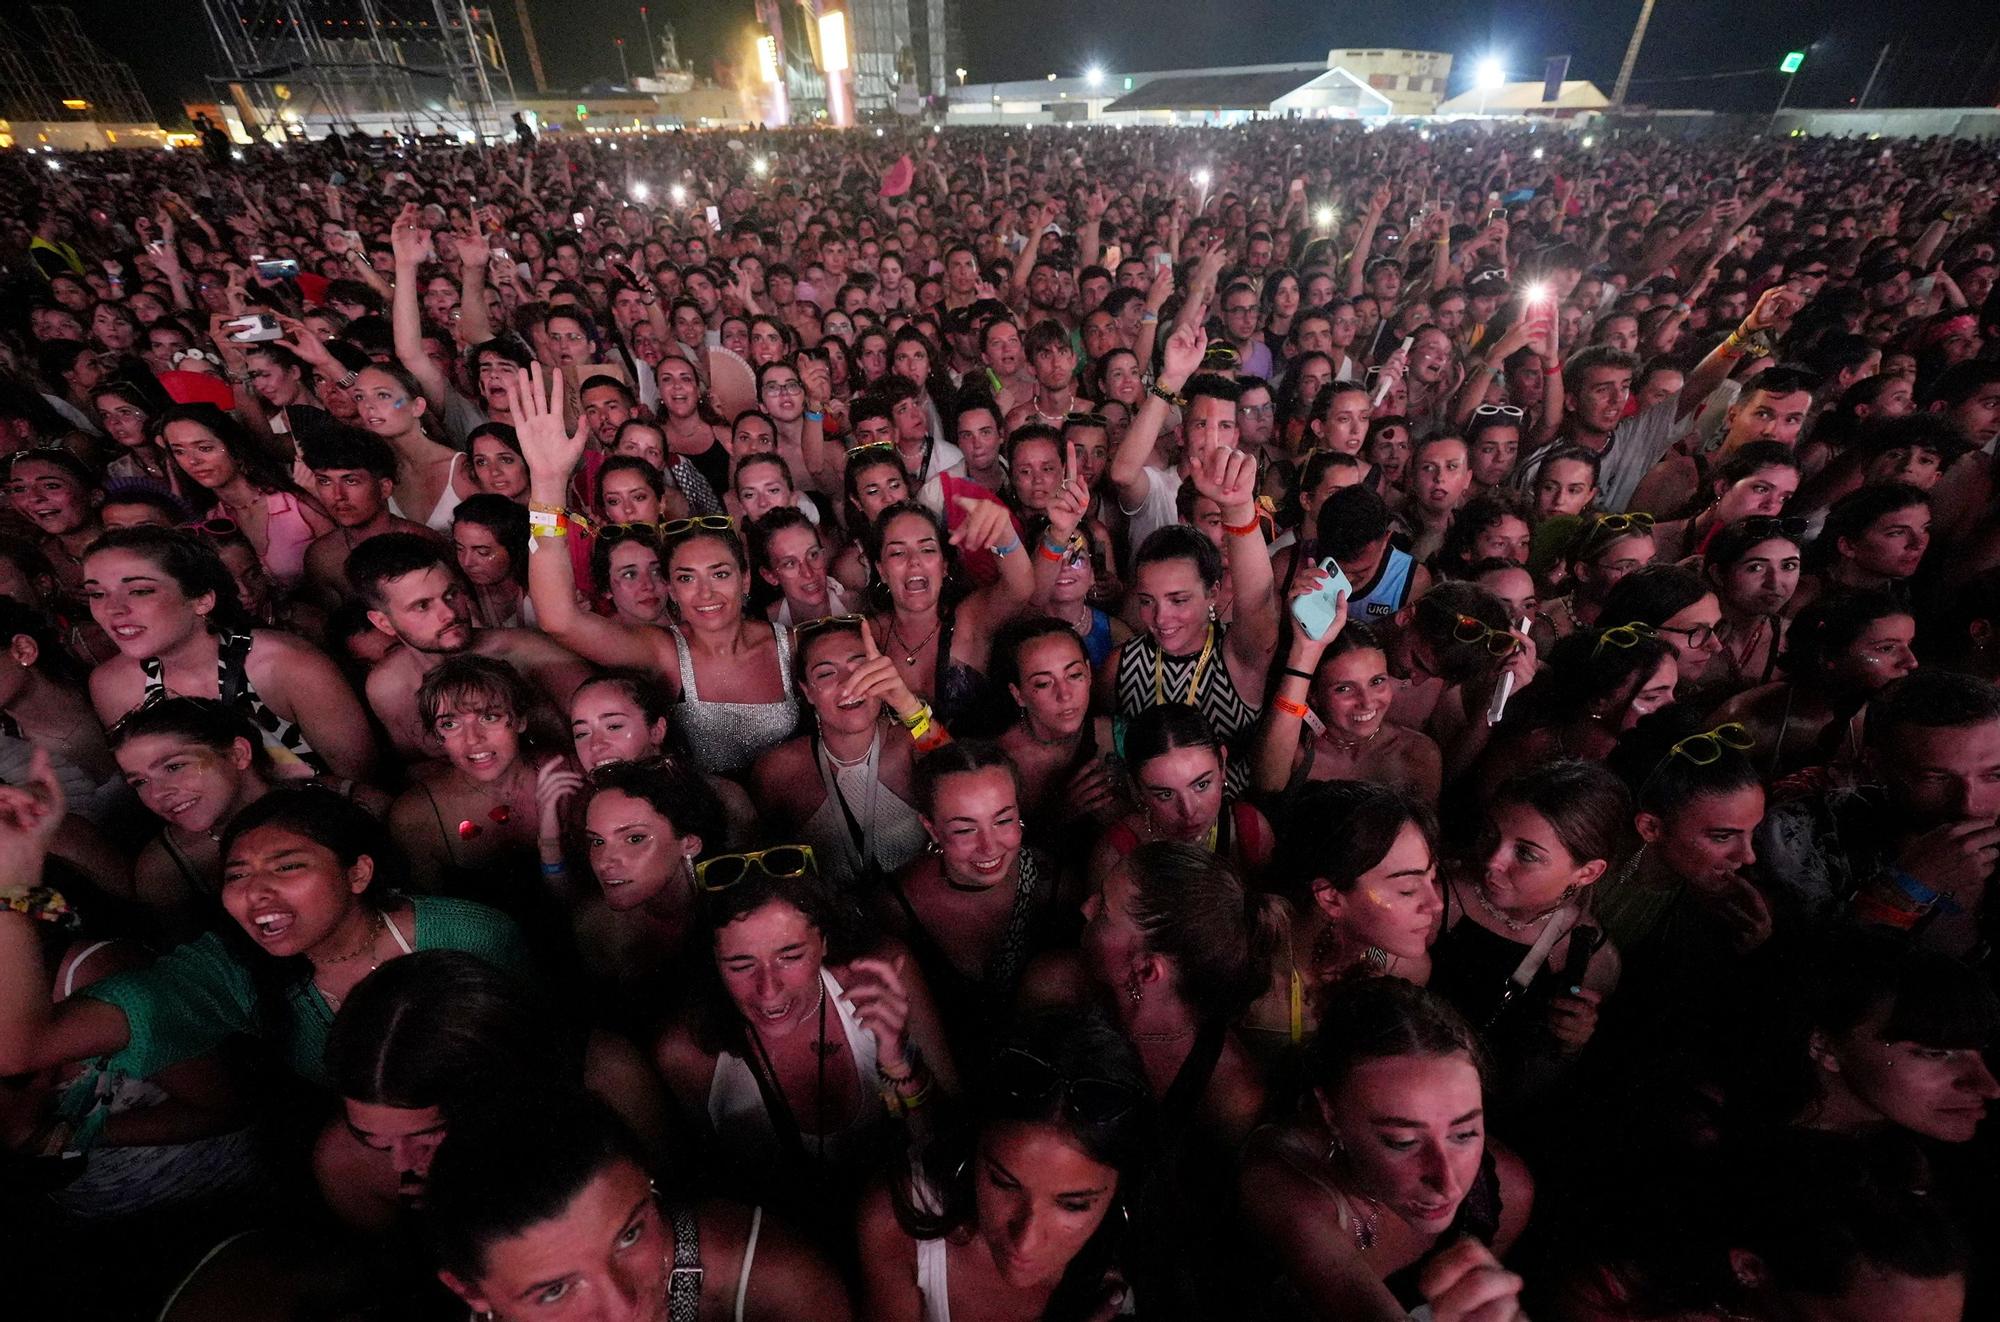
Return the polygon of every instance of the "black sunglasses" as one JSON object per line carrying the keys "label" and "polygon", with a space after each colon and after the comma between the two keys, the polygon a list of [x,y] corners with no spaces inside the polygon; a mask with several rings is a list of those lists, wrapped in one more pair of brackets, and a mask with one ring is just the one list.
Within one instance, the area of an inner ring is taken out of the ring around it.
{"label": "black sunglasses", "polygon": [[1022,1048],[1005,1048],[994,1059],[991,1083],[1002,1095],[1025,1107],[1040,1107],[1060,1099],[1062,1110],[1072,1118],[1093,1125],[1110,1123],[1133,1111],[1140,1099],[1134,1090],[1113,1080],[1069,1077],[1045,1060]]}

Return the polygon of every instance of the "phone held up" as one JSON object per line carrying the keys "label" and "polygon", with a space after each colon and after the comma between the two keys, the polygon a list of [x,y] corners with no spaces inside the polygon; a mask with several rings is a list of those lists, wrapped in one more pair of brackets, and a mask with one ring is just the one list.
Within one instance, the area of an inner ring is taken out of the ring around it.
{"label": "phone held up", "polygon": [[1339,597],[1344,594],[1351,598],[1352,584],[1333,557],[1325,557],[1319,563],[1319,567],[1326,576],[1325,582],[1317,589],[1293,599],[1291,608],[1295,620],[1306,635],[1315,642],[1325,638],[1333,626]]}

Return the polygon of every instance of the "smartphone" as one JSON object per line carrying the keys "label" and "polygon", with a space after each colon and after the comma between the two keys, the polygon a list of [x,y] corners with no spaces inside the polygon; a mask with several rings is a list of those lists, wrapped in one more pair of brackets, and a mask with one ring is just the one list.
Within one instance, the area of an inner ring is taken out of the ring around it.
{"label": "smartphone", "polygon": [[1571,928],[1568,937],[1569,942],[1560,976],[1560,986],[1567,988],[1569,995],[1580,995],[1591,958],[1602,939],[1598,929],[1588,925],[1578,925]]}
{"label": "smartphone", "polygon": [[282,338],[284,332],[274,316],[267,314],[250,314],[224,323],[230,341],[236,343],[253,343],[273,341]]}
{"label": "smartphone", "polygon": [[[1487,722],[1489,726],[1497,725],[1504,717],[1505,710],[1514,688],[1514,673],[1510,670],[1502,674],[1496,686],[1487,711]],[[1519,632],[1525,635],[1529,632],[1532,621],[1525,615],[1520,621],[1518,627]]]}
{"label": "smartphone", "polygon": [[358,250],[362,247],[362,238],[358,231],[350,229],[341,232],[351,247]]}
{"label": "smartphone", "polygon": [[508,250],[501,248],[491,250],[489,261],[495,261],[503,263],[511,262],[511,258]]}
{"label": "smartphone", "polygon": [[[1373,396],[1373,404],[1378,407],[1385,398],[1393,382],[1393,378],[1386,375],[1380,375],[1380,383]],[[1408,336],[1403,341],[1399,351],[1406,359],[1414,343],[1414,336]]]}
{"label": "smartphone", "polygon": [[571,219],[572,227],[580,232],[586,225],[586,217],[583,211],[572,212]]}
{"label": "smartphone", "polygon": [[1489,210],[1487,218],[1489,222],[1508,219],[1508,212],[1505,207],[1496,207]]}
{"label": "smartphone", "polygon": [[256,263],[256,272],[259,279],[267,281],[297,278],[300,272],[298,261],[291,259],[258,259]]}
{"label": "smartphone", "polygon": [[1171,268],[1172,262],[1172,255],[1164,251],[1153,253],[1151,259],[1152,264],[1157,271],[1165,271]]}
{"label": "smartphone", "polygon": [[148,253],[156,257],[164,254],[166,250],[166,246],[163,240],[154,240],[149,242],[145,245]]}
{"label": "smartphone", "polygon": [[711,205],[705,208],[705,214],[708,225],[713,233],[720,233],[721,229],[718,206]]}
{"label": "smartphone", "polygon": [[1105,248],[1101,263],[1107,270],[1115,271],[1122,261],[1123,254],[1121,245],[1111,244]]}
{"label": "smartphone", "polygon": [[1337,597],[1342,594],[1352,595],[1352,584],[1333,557],[1325,557],[1318,564],[1326,576],[1326,580],[1319,589],[1293,599],[1291,607],[1294,618],[1307,636],[1315,641],[1325,637],[1334,623]]}

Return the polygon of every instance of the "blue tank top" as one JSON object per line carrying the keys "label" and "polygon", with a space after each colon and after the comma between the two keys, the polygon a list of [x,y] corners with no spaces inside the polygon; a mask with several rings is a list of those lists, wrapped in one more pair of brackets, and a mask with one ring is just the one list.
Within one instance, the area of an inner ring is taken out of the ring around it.
{"label": "blue tank top", "polygon": [[1091,611],[1092,621],[1090,631],[1082,637],[1084,648],[1093,671],[1100,668],[1113,649],[1113,638],[1110,619],[1106,612],[1092,607]]}
{"label": "blue tank top", "polygon": [[1405,603],[1415,562],[1409,553],[1392,547],[1386,553],[1387,557],[1372,588],[1364,595],[1349,604],[1350,619],[1384,620],[1394,616]]}

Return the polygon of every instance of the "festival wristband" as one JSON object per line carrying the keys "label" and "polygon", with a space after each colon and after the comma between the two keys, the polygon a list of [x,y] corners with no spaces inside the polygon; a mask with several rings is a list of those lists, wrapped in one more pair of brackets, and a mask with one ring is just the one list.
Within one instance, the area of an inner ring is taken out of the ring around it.
{"label": "festival wristband", "polygon": [[1230,535],[1240,537],[1249,536],[1260,531],[1261,527],[1261,519],[1254,516],[1247,524],[1239,525],[1224,524],[1224,531]]}
{"label": "festival wristband", "polygon": [[1302,721],[1308,715],[1309,709],[1305,704],[1280,697],[1273,699],[1272,705],[1279,711]]}

